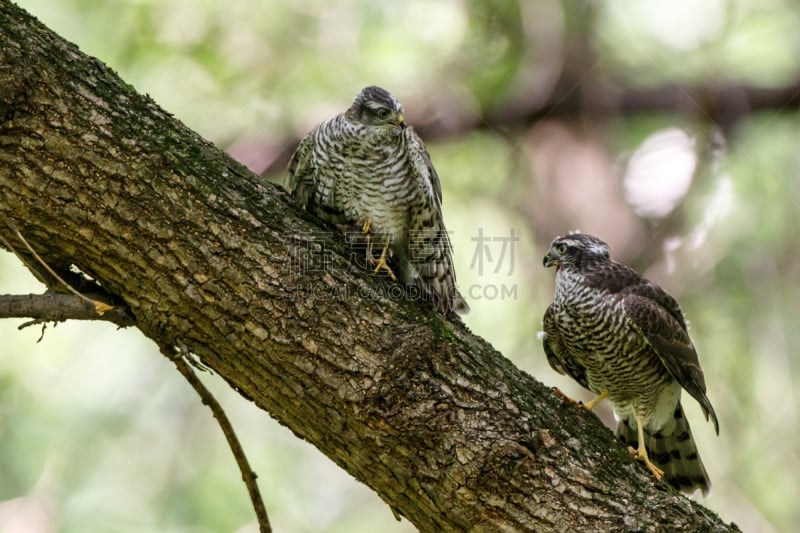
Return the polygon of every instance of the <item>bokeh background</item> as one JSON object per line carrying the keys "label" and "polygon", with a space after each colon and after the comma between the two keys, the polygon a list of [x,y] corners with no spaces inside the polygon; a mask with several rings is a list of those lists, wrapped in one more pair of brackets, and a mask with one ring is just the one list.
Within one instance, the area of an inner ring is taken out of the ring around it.
{"label": "bokeh background", "polygon": [[[609,241],[614,257],[626,261],[677,296],[688,316],[722,431],[717,438],[693,401],[687,400],[690,421],[715,489],[705,504],[749,532],[794,531],[800,521],[800,449],[798,427],[800,316],[800,124],[797,111],[800,92],[800,7],[789,0],[626,1],[528,0],[291,1],[139,0],[21,0],[17,2],[59,34],[108,64],[133,86],[258,173],[278,180],[297,140],[317,122],[345,109],[362,86],[376,83],[389,89],[405,104],[407,120],[424,136],[443,183],[445,216],[454,242],[459,282],[473,309],[464,321],[526,371],[576,397],[587,398],[573,383],[549,369],[535,332],[553,291],[553,272],[542,269],[541,258],[553,236],[578,228]],[[117,331],[111,325],[72,323],[17,331],[21,321],[0,321],[0,532],[179,532],[256,531],[252,510],[230,453],[213,419],[174,369],[137,330]],[[231,414],[257,474],[274,528],[278,532],[413,532],[408,522],[398,522],[377,496],[211,375],[202,376]],[[0,293],[42,290],[11,254],[0,252]],[[605,405],[597,411],[610,425],[613,417]]]}

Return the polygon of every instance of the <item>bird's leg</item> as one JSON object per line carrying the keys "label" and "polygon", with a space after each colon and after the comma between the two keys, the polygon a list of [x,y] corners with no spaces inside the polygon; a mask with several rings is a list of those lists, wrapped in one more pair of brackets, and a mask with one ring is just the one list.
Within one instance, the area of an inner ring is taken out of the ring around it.
{"label": "bird's leg", "polygon": [[376,262],[372,252],[372,245],[371,230],[372,222],[368,217],[364,222],[361,228],[362,233],[366,236],[367,247],[366,248],[366,257],[370,264],[375,264]]}
{"label": "bird's leg", "polygon": [[643,421],[640,416],[635,415],[638,432],[638,450],[634,450],[629,448],[632,453],[634,453],[634,459],[642,461],[658,481],[660,480],[665,472],[650,461],[644,442],[644,436]]}
{"label": "bird's leg", "polygon": [[387,257],[389,245],[388,239],[384,246],[380,257],[376,260],[372,253],[372,237],[371,233],[372,223],[371,219],[367,218],[362,225],[361,231],[367,236],[367,249],[366,251],[367,259],[371,264],[376,265],[373,273],[377,274],[381,270],[386,270],[393,281],[397,281],[396,276],[387,263]]}
{"label": "bird's leg", "polygon": [[601,392],[598,396],[591,400],[585,403],[581,403],[582,407],[590,411],[599,403],[605,399],[610,395],[606,389],[605,391]]}
{"label": "bird's leg", "polygon": [[389,243],[387,242],[384,247],[382,251],[381,255],[377,261],[370,257],[376,266],[373,272],[377,274],[381,269],[386,270],[389,275],[393,281],[398,281],[395,275],[387,263],[386,258],[389,246]]}

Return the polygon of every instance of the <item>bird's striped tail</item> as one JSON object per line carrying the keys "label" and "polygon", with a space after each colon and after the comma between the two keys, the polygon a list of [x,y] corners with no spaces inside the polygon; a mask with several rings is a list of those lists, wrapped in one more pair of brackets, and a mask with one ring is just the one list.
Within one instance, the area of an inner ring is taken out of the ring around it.
{"label": "bird's striped tail", "polygon": [[434,228],[411,235],[410,244],[411,253],[408,262],[408,267],[413,273],[407,282],[416,284],[425,298],[432,301],[437,309],[443,313],[454,311],[460,314],[466,314],[471,309],[456,287],[456,277],[452,259],[451,246],[446,230],[442,227],[438,231]]}
{"label": "bird's striped tail", "polygon": [[[664,471],[664,480],[677,489],[683,492],[690,493],[697,489],[701,490],[704,496],[708,496],[711,488],[711,483],[705,468],[697,450],[688,421],[679,402],[674,412],[674,425],[670,424],[655,434],[651,434],[645,428],[645,445],[650,459],[653,463]],[[617,437],[623,442],[635,449],[639,446],[636,423],[633,419],[620,421],[617,430]]]}

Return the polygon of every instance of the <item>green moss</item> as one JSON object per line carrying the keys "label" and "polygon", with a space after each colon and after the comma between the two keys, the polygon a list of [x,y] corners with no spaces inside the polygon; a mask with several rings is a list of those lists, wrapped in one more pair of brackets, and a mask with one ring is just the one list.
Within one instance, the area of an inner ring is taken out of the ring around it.
{"label": "green moss", "polygon": [[446,321],[437,314],[429,319],[428,323],[437,340],[452,342],[456,341],[457,339],[456,335]]}

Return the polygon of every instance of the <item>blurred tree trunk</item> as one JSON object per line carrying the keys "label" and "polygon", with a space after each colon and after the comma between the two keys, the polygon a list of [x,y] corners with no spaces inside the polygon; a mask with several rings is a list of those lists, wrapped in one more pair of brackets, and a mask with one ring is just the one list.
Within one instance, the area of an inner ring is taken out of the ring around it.
{"label": "blurred tree trunk", "polygon": [[[346,248],[294,207],[283,192],[260,180],[123,82],[101,62],[85,56],[6,0],[0,0],[0,234],[17,249],[23,247],[8,223],[16,227],[49,266],[75,281],[74,267],[93,278],[108,300],[127,306],[138,328],[167,353],[184,346],[244,395],[378,493],[398,513],[424,531],[570,531],[731,530],[714,513],[655,482],[593,415],[566,403],[462,326],[417,304],[381,296],[395,286],[383,277],[374,277],[352,268]],[[30,262],[40,279],[56,287],[53,281]],[[534,335],[537,316],[525,316]]]}

